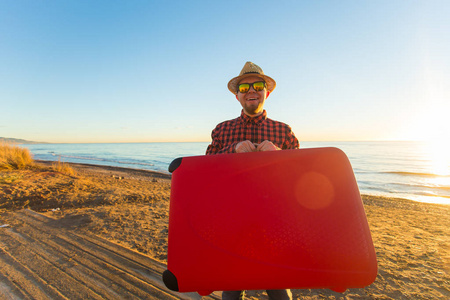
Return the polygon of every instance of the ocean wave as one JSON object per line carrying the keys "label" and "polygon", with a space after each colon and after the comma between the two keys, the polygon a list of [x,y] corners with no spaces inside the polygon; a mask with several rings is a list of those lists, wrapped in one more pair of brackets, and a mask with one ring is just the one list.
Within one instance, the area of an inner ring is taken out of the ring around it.
{"label": "ocean wave", "polygon": [[118,160],[108,159],[93,157],[76,156],[55,154],[54,152],[48,152],[53,156],[62,157],[66,158],[75,159],[85,160],[96,161],[108,162],[118,164],[136,165],[147,166],[154,166],[154,164],[153,164],[142,162],[122,161]]}
{"label": "ocean wave", "polygon": [[413,181],[402,182],[396,181],[398,182],[392,182],[388,184],[387,185],[391,187],[399,186],[405,188],[415,188],[424,189],[422,188],[436,190],[434,189],[441,190],[449,190],[450,192],[450,185],[448,184],[436,184],[432,182],[411,182]]}
{"label": "ocean wave", "polygon": [[445,178],[450,177],[450,175],[445,175],[432,173],[416,172],[397,171],[391,171],[387,172],[382,172],[380,173],[388,174],[392,174],[406,176],[414,176],[431,177],[441,177]]}
{"label": "ocean wave", "polygon": [[366,191],[376,191],[380,192],[389,193],[392,191],[390,190],[382,187],[376,186],[362,186],[364,187],[360,187],[361,193],[365,192]]}

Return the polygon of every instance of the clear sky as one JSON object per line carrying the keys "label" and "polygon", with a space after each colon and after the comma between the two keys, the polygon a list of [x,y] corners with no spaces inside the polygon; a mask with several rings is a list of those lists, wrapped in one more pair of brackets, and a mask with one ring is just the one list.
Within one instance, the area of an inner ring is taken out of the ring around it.
{"label": "clear sky", "polygon": [[262,67],[265,73],[277,80],[277,87],[267,100],[265,106],[269,117],[289,124],[300,141],[373,140],[405,140],[445,138],[450,141],[450,0],[294,1],[78,1],[0,0],[0,136],[47,142],[147,142],[170,141],[209,141],[211,131],[219,122],[237,117],[241,110],[240,104],[227,89],[227,82],[238,74],[246,61],[251,61]]}

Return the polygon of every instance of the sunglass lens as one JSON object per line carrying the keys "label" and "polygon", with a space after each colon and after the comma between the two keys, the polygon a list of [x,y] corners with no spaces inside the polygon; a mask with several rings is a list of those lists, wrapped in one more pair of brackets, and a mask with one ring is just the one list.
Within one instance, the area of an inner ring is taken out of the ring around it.
{"label": "sunglass lens", "polygon": [[250,87],[250,85],[246,83],[242,84],[241,84],[238,86],[239,92],[244,93],[248,92],[248,91]]}
{"label": "sunglass lens", "polygon": [[263,90],[265,86],[264,82],[255,82],[254,84],[253,82],[253,87],[255,90],[256,91],[261,91]]}

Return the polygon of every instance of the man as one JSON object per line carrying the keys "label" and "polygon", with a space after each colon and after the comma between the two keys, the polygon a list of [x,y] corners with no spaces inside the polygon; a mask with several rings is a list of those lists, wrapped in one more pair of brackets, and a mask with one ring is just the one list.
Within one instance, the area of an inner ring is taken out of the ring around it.
{"label": "man", "polygon": [[[275,80],[265,74],[261,68],[252,62],[247,62],[244,66],[239,75],[230,80],[228,84],[228,89],[235,95],[242,107],[241,116],[235,119],[226,121],[218,124],[212,132],[212,142],[207,149],[206,154],[236,153],[260,151],[269,151],[291,149],[299,149],[299,143],[289,125],[267,118],[267,113],[263,108],[266,99],[276,86]],[[267,293],[270,299],[291,299],[291,294],[290,290],[268,290]],[[224,291],[222,295],[222,299],[239,299],[243,292],[241,291]]]}
{"label": "man", "polygon": [[280,122],[269,119],[266,112],[263,108],[266,99],[276,86],[276,82],[270,77],[264,74],[263,70],[258,66],[248,61],[244,66],[239,76],[230,80],[228,84],[228,89],[235,95],[242,107],[241,117],[220,123],[212,132],[212,142],[207,149],[206,154],[235,153],[257,151],[264,151],[292,149],[297,149],[299,146],[299,142],[288,125]]}

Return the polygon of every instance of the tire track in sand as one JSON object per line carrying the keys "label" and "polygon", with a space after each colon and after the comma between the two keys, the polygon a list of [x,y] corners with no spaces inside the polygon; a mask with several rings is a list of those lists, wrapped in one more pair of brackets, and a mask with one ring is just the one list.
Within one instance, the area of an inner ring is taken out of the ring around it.
{"label": "tire track in sand", "polygon": [[[23,210],[14,213],[14,221],[11,227],[0,229],[0,298],[5,299],[155,299],[200,299],[199,295],[195,293],[180,294],[167,289],[162,282],[161,275],[165,269],[165,265],[146,256],[110,242],[102,238],[72,229],[62,228],[58,221],[30,210]],[[217,292],[202,299],[220,299]]]}

